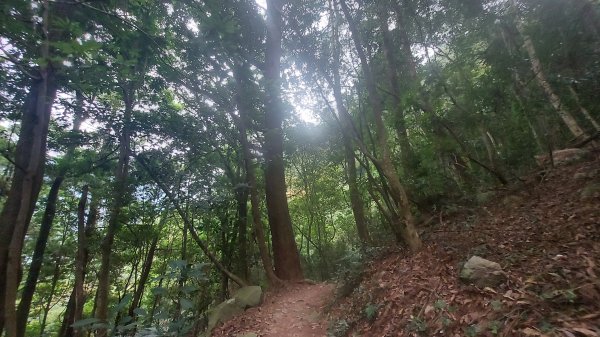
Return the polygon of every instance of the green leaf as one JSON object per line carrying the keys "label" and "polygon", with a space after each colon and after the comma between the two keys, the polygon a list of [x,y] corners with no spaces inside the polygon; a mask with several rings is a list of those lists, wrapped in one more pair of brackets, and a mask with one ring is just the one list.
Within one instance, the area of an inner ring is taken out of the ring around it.
{"label": "green leaf", "polygon": [[89,326],[100,321],[98,318],[87,318],[75,322],[70,326],[74,328],[79,328]]}
{"label": "green leaf", "polygon": [[184,310],[188,310],[193,308],[194,306],[193,302],[187,299],[182,299],[184,298],[180,299],[181,308]]}
{"label": "green leaf", "polygon": [[133,310],[133,312],[135,315],[143,317],[147,315],[147,311],[145,309],[141,308],[138,307]]}
{"label": "green leaf", "polygon": [[152,292],[155,296],[166,295],[167,293],[167,289],[163,287],[156,287],[151,290]]}

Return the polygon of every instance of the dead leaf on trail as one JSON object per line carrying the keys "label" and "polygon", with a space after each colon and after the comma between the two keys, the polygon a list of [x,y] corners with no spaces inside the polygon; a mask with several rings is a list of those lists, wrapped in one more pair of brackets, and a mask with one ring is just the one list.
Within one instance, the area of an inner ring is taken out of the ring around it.
{"label": "dead leaf on trail", "polygon": [[529,327],[522,330],[521,331],[524,335],[528,336],[532,336],[545,337],[546,335],[535,329]]}
{"label": "dead leaf on trail", "polygon": [[595,332],[586,328],[571,328],[572,330],[582,334],[586,336],[587,337],[598,337],[599,335]]}

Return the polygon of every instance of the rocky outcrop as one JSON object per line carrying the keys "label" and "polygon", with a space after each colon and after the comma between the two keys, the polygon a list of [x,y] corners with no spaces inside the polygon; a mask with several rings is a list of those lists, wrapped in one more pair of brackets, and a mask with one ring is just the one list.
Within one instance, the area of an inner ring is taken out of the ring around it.
{"label": "rocky outcrop", "polygon": [[241,313],[248,308],[258,306],[262,303],[263,295],[262,290],[260,286],[248,286],[239,289],[232,298],[225,301],[219,304],[207,312],[208,318],[208,327],[205,335],[210,336],[211,332],[217,325],[225,322],[237,315]]}
{"label": "rocky outcrop", "polygon": [[506,279],[506,275],[499,264],[495,262],[487,260],[478,256],[472,256],[464,265],[460,273],[460,279],[469,284],[473,284],[479,287],[495,287],[501,284]]}

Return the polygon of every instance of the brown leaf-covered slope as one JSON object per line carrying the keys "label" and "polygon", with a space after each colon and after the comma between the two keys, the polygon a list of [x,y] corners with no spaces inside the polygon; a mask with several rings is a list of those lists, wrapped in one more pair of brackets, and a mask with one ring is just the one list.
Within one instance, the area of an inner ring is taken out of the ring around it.
{"label": "brown leaf-covered slope", "polygon": [[[557,168],[544,175],[537,175],[518,188],[500,192],[488,205],[472,213],[467,212],[451,217],[440,215],[437,224],[425,231],[424,236],[429,244],[419,254],[408,256],[402,252],[392,253],[366,267],[361,284],[350,295],[336,302],[331,312],[331,321],[339,327],[349,326],[349,329],[338,328],[338,335],[355,336],[600,336],[600,198],[597,192],[582,198],[582,189],[600,183],[600,159],[594,161]],[[458,279],[460,264],[473,255],[477,255],[500,263],[508,275],[508,281],[496,289],[481,289],[461,283]]]}

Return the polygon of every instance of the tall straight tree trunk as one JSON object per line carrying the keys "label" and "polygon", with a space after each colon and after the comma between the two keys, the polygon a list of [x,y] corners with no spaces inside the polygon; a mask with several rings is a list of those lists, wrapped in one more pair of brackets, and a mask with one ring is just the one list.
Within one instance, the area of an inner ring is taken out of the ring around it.
{"label": "tall straight tree trunk", "polygon": [[24,106],[20,132],[15,153],[15,169],[10,190],[5,202],[0,218],[0,273],[6,277],[0,277],[0,300],[2,304],[0,308],[0,329],[5,325],[6,337],[16,337],[18,332],[17,323],[17,312],[15,307],[21,262],[23,243],[41,187],[45,160],[49,122],[52,107],[57,91],[54,75],[51,69],[41,70],[41,78],[32,80],[32,84]]}
{"label": "tall straight tree trunk", "polygon": [[[67,172],[67,167],[63,166],[59,171],[51,186],[48,196],[33,255],[26,280],[17,310],[17,331],[18,337],[24,337],[26,330],[26,326],[31,304],[44,258],[45,251],[49,235],[52,228],[56,212],[56,204],[59,192]],[[83,97],[81,93],[76,92],[77,106],[74,112],[74,117],[72,131],[75,133],[79,132],[81,124],[83,120]],[[65,161],[69,161],[72,157],[77,146],[74,144],[69,147],[65,155]]]}
{"label": "tall straight tree trunk", "polygon": [[387,73],[391,88],[395,114],[396,131],[401,151],[402,160],[405,167],[409,172],[416,169],[417,165],[415,153],[410,144],[408,137],[403,107],[401,100],[400,84],[397,71],[398,65],[397,59],[395,53],[395,48],[392,37],[389,30],[388,23],[389,16],[387,6],[378,5],[379,17],[383,40],[383,50],[387,65]]}
{"label": "tall straight tree trunk", "polygon": [[48,63],[40,67],[31,81],[29,92],[22,109],[21,127],[17,143],[14,160],[15,166],[10,188],[0,216],[0,276],[0,312],[0,334],[5,329],[6,337],[16,337],[18,332],[17,323],[17,312],[15,307],[21,262],[21,255],[25,236],[41,187],[46,153],[48,129],[52,107],[56,96],[57,88],[55,73],[57,65],[51,64],[51,56],[50,45],[52,41],[57,41],[64,35],[64,31],[56,27],[51,27],[49,18],[51,14],[69,18],[69,6],[53,3],[51,9],[49,0],[43,0],[41,4],[41,34],[44,38],[40,44],[38,58]]}
{"label": "tall straight tree trunk", "polygon": [[381,100],[377,91],[375,80],[362,45],[359,33],[358,28],[351,15],[345,0],[340,0],[340,5],[348,23],[352,38],[360,60],[362,70],[365,78],[368,96],[376,127],[376,139],[377,145],[380,151],[380,158],[373,163],[378,165],[381,171],[385,177],[392,197],[403,217],[403,224],[398,221],[394,221],[393,223],[401,234],[404,241],[411,251],[418,251],[422,246],[422,242],[415,227],[415,222],[410,208],[410,204],[405,190],[393,165],[390,155],[387,133],[383,119],[383,109]]}
{"label": "tall straight tree trunk", "polygon": [[252,109],[247,100],[248,90],[247,86],[250,85],[250,73],[247,64],[234,67],[234,74],[236,81],[236,103],[240,117],[237,123],[240,136],[240,143],[242,148],[244,159],[244,167],[246,174],[246,180],[249,189],[252,219],[255,236],[261,259],[269,285],[273,286],[277,286],[282,282],[275,274],[269,250],[266,243],[266,236],[260,210],[260,198],[258,193],[258,189],[253,157],[248,140],[247,129],[249,125],[249,118],[252,113]]}
{"label": "tall straight tree trunk", "polygon": [[286,192],[285,171],[283,156],[283,134],[282,125],[285,113],[281,99],[280,76],[280,66],[282,51],[282,31],[283,21],[282,16],[283,0],[267,0],[267,33],[265,57],[264,78],[266,92],[265,113],[265,133],[264,148],[266,165],[265,174],[267,208],[272,240],[275,272],[278,277],[284,280],[301,280],[303,276],[299,253],[296,244],[289,212]]}
{"label": "tall straight tree trunk", "polygon": [[[110,273],[111,267],[110,258],[115,237],[120,226],[123,221],[122,216],[122,210],[125,204],[125,195],[127,192],[127,182],[129,174],[130,144],[130,132],[129,130],[134,101],[133,94],[133,90],[124,90],[124,96],[125,106],[123,124],[119,140],[119,156],[115,174],[115,180],[113,189],[112,204],[109,214],[108,224],[105,235],[100,247],[101,259],[101,263],[100,270],[98,274],[98,296],[97,301],[96,316],[101,322],[108,323],[108,307],[110,283]],[[97,329],[97,337],[107,337],[107,329],[105,327]]]}

